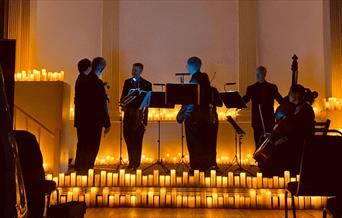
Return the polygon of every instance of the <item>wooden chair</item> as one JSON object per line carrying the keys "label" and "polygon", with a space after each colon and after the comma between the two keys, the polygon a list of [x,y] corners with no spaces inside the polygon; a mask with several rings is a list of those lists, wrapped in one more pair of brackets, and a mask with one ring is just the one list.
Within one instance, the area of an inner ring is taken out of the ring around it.
{"label": "wooden chair", "polygon": [[296,218],[296,208],[294,200],[294,196],[336,196],[337,194],[342,192],[342,176],[341,178],[342,170],[340,167],[341,154],[342,142],[342,136],[318,135],[314,135],[304,146],[300,169],[300,178],[299,182],[288,182],[285,194],[285,217],[288,218],[288,207],[287,202],[288,194],[290,194],[292,199],[292,203],[293,217]]}

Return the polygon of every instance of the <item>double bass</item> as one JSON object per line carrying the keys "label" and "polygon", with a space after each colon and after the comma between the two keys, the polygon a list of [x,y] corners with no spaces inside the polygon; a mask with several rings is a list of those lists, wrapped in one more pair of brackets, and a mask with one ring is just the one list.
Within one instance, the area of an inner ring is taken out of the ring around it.
{"label": "double bass", "polygon": [[[253,157],[259,164],[263,164],[264,163],[269,159],[272,154],[275,147],[279,144],[283,143],[288,140],[287,139],[286,137],[282,137],[277,134],[277,129],[289,115],[293,114],[295,110],[295,105],[289,101],[289,95],[285,97],[284,98],[282,104],[278,106],[276,110],[275,115],[276,124],[274,128],[272,133],[266,137],[258,149],[254,152]],[[297,84],[298,82],[298,58],[295,54],[292,58],[292,63],[291,68],[292,74],[291,87]]]}

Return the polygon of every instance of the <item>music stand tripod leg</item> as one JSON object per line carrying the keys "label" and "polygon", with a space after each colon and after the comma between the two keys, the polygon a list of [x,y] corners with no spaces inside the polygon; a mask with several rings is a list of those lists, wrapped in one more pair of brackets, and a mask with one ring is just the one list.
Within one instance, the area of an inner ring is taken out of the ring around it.
{"label": "music stand tripod leg", "polygon": [[189,171],[191,168],[188,163],[187,164],[185,160],[184,149],[184,123],[181,123],[181,152],[182,150],[180,162],[178,163],[176,167],[176,171],[180,168],[181,171]]}
{"label": "music stand tripod leg", "polygon": [[122,146],[123,138],[122,134],[123,130],[123,125],[122,112],[120,112],[120,134],[119,149],[119,161],[116,167],[116,171],[117,171],[122,168],[123,168],[125,164],[122,157]]}

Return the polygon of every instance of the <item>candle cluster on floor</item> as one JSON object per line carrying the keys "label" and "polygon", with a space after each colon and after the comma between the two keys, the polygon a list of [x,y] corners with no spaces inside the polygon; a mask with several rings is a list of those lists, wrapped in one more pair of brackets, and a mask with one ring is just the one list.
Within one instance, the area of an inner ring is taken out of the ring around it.
{"label": "candle cluster on floor", "polygon": [[56,72],[49,72],[45,69],[39,70],[33,69],[32,71],[30,70],[26,71],[24,70],[15,73],[15,81],[64,81],[64,71]]}
{"label": "candle cluster on floor", "polygon": [[[299,175],[295,178],[290,178],[290,173],[286,170],[283,177],[274,176],[273,178],[266,178],[260,173],[253,177],[243,172],[237,175],[230,171],[225,175],[218,175],[215,170],[210,170],[210,175],[206,176],[205,173],[195,170],[192,176],[187,171],[178,176],[176,170],[171,170],[169,175],[160,174],[158,170],[154,170],[152,174],[144,175],[141,170],[137,170],[135,174],[127,173],[123,168],[116,172],[101,171],[97,174],[93,169],[89,169],[88,175],[77,175],[75,172],[68,174],[61,173],[55,177],[51,174],[46,174],[46,179],[55,181],[58,185],[60,202],[79,201],[85,201],[88,207],[173,207],[196,208],[247,208],[280,209],[284,208],[285,202],[285,184],[291,181],[299,181]],[[295,197],[295,203],[299,209],[320,209],[326,204],[326,197]],[[57,195],[54,191],[52,198],[52,202],[56,202]],[[286,199],[291,207],[291,198]]]}

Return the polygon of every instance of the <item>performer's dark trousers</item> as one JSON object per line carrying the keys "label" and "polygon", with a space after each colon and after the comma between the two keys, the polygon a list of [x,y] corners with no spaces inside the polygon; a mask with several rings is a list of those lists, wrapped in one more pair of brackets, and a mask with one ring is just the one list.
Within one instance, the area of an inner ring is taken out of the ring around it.
{"label": "performer's dark trousers", "polygon": [[210,167],[214,166],[217,166],[216,158],[217,156],[216,149],[217,151],[217,139],[219,123],[217,122],[210,124],[209,129],[209,134],[207,147],[207,151],[206,153],[208,157],[208,166]]}
{"label": "performer's dark trousers", "polygon": [[186,120],[185,123],[185,130],[187,143],[188,153],[189,151],[190,167],[193,169],[206,170],[210,167],[209,166],[208,162],[209,156],[206,152],[210,146],[208,142],[209,134],[209,123],[204,121],[196,121]]}
{"label": "performer's dark trousers", "polygon": [[75,164],[75,170],[81,172],[87,172],[88,169],[92,169],[94,166],[95,161],[99,150],[101,138],[102,127],[100,126],[94,126],[88,125],[90,126],[83,126],[77,127],[77,136],[78,138],[76,155]]}
{"label": "performer's dark trousers", "polygon": [[141,160],[142,149],[143,137],[145,131],[145,127],[140,116],[138,111],[128,110],[126,110],[124,115],[123,126],[123,133],[127,148],[129,160],[129,165],[132,167],[136,168],[140,166]]}
{"label": "performer's dark trousers", "polygon": [[257,150],[260,146],[260,144],[259,142],[261,135],[262,137],[263,131],[261,127],[253,127],[254,138],[256,149]]}

